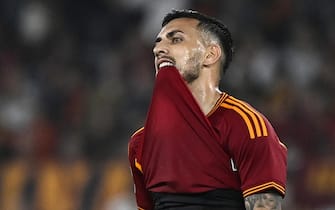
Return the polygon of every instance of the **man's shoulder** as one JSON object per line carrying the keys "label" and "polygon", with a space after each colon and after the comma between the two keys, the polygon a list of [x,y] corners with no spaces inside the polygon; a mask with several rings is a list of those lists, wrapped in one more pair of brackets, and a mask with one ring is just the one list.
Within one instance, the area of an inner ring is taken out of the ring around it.
{"label": "man's shoulder", "polygon": [[228,95],[224,98],[225,99],[220,101],[220,106],[226,109],[231,110],[235,112],[238,112],[238,110],[242,110],[246,112],[249,112],[245,110],[248,110],[254,112],[259,112],[256,108],[246,101],[242,99],[240,99],[231,95],[226,94]]}
{"label": "man's shoulder", "polygon": [[144,127],[142,127],[138,129],[134,132],[133,133],[131,136],[131,139],[135,138],[142,135],[144,131]]}
{"label": "man's shoulder", "polygon": [[128,143],[128,154],[132,156],[136,153],[137,153],[141,146],[140,146],[142,142],[143,136],[144,127],[142,127],[138,129],[132,134],[130,139]]}
{"label": "man's shoulder", "polygon": [[142,138],[143,140],[144,127],[142,127],[138,129],[134,132],[132,134],[130,138],[129,145],[130,146],[136,145],[141,142]]}
{"label": "man's shoulder", "polygon": [[[249,135],[251,139],[262,136],[267,135],[267,124],[268,124],[267,120],[262,113],[261,113],[255,108],[244,100],[241,100],[230,95],[221,102],[220,107],[224,111],[221,113],[226,113],[225,115],[226,119],[233,128],[238,128],[239,132],[245,130]],[[246,129],[241,129],[244,127]]]}

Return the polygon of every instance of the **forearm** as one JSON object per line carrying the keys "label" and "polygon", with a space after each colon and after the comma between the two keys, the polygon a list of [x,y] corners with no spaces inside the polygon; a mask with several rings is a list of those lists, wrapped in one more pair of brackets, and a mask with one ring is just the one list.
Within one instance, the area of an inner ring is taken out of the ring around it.
{"label": "forearm", "polygon": [[279,210],[283,209],[281,207],[282,198],[279,194],[275,193],[257,193],[259,194],[254,194],[246,197],[244,200],[245,200],[245,204],[246,210]]}

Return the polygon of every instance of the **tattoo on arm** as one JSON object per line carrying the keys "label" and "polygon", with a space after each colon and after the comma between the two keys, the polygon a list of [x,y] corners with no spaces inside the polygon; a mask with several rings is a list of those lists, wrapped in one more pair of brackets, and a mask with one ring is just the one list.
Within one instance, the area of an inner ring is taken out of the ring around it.
{"label": "tattoo on arm", "polygon": [[246,210],[281,210],[281,200],[282,200],[281,196],[275,193],[257,193],[259,194],[254,194],[246,197],[244,200],[245,200],[245,204]]}

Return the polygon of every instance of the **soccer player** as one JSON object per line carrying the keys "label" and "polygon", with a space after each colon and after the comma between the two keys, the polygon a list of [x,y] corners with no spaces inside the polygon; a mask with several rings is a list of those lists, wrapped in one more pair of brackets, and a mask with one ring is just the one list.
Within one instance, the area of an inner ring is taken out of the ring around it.
{"label": "soccer player", "polygon": [[152,98],[144,128],[140,129],[133,134],[129,143],[129,159],[135,186],[136,199],[139,210],[159,210],[163,209],[184,210],[240,210],[244,209],[251,210],[265,209],[281,210],[281,201],[285,194],[286,174],[286,161],[287,149],[280,141],[269,121],[259,112],[247,103],[219,90],[219,83],[222,71],[226,71],[232,59],[233,49],[231,35],[226,26],[214,18],[192,10],[174,10],[165,16],[162,23],[162,27],[156,39],[153,51],[155,59],[156,77]]}

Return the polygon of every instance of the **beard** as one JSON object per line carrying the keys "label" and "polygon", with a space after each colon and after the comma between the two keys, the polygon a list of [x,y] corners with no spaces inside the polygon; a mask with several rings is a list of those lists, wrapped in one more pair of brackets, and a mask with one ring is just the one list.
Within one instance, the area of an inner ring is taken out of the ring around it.
{"label": "beard", "polygon": [[187,61],[185,67],[181,69],[183,79],[189,84],[196,80],[199,77],[200,73],[201,65],[199,62],[200,58],[200,54],[196,54]]}

